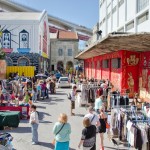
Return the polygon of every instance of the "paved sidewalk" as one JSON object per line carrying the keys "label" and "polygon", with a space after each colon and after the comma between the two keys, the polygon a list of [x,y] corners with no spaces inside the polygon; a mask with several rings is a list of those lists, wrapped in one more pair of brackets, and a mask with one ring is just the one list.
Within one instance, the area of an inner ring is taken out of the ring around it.
{"label": "paved sidewalk", "polygon": [[[57,120],[58,117],[61,112],[67,113],[69,117],[68,120],[71,125],[72,131],[70,144],[71,150],[78,150],[78,147],[77,147],[81,137],[81,132],[83,128],[82,122],[83,118],[83,117],[87,112],[86,108],[83,107],[81,108],[76,105],[76,111],[75,109],[76,116],[70,116],[70,102],[67,98],[66,92],[67,93],[68,93],[70,89],[57,89],[57,93],[49,96],[51,97],[47,100],[40,101],[35,104],[38,106],[37,111],[41,112],[40,113],[40,117],[42,120],[40,121],[39,130],[39,145],[32,145],[31,142],[31,132],[30,125],[27,120],[21,120],[21,121],[18,128],[11,130],[7,131],[11,133],[14,138],[13,143],[15,149],[18,150],[48,150],[53,149],[53,145],[49,143],[51,143],[53,139],[52,130],[54,124]],[[108,140],[107,135],[106,133],[104,142],[105,146],[105,150],[118,149],[112,143],[112,142]],[[99,133],[97,136],[97,150],[99,150]],[[119,149],[126,149],[122,146],[119,146]]]}

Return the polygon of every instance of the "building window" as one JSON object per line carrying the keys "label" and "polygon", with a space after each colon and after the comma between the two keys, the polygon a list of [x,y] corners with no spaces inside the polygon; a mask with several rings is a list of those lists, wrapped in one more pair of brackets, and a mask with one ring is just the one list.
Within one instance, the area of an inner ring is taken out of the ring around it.
{"label": "building window", "polygon": [[102,26],[103,22],[101,20],[100,24],[100,28]]}
{"label": "building window", "polygon": [[[2,34],[2,39],[3,37],[2,42],[2,46],[5,50],[6,47],[6,49],[10,49],[11,47],[11,35],[10,31],[8,31],[7,29],[3,31]],[[0,43],[1,45],[1,41]]]}
{"label": "building window", "polygon": [[124,0],[120,0],[119,5],[120,8],[121,6],[124,2]]}
{"label": "building window", "polygon": [[63,49],[58,49],[58,56],[63,56]]}
{"label": "building window", "polygon": [[105,17],[103,20],[103,24],[105,21]]}
{"label": "building window", "polygon": [[115,6],[112,11],[113,15],[116,11],[116,6]]}
{"label": "building window", "polygon": [[68,49],[68,56],[72,56],[72,49]]}
{"label": "building window", "polygon": [[149,19],[149,12],[147,12],[139,17],[138,18],[138,24],[140,24]]}
{"label": "building window", "polygon": [[137,12],[139,12],[145,8],[149,5],[149,0],[137,0]]}
{"label": "building window", "polygon": [[100,69],[100,61],[97,61],[97,69]]}
{"label": "building window", "polygon": [[127,31],[133,28],[134,28],[134,21],[130,22],[129,25],[128,23],[126,27]]}
{"label": "building window", "polygon": [[121,58],[115,58],[111,60],[111,64],[112,68],[116,68],[117,69],[121,68]]}
{"label": "building window", "polygon": [[29,48],[29,34],[26,30],[22,30],[19,34],[19,48]]}
{"label": "building window", "polygon": [[102,67],[105,68],[109,68],[109,60],[107,59],[105,60],[103,60],[102,63]]}
{"label": "building window", "polygon": [[101,0],[100,3],[100,7],[102,7],[103,2]]}
{"label": "building window", "polygon": [[111,14],[110,12],[107,16],[108,20],[109,19]]}
{"label": "building window", "polygon": [[124,27],[123,27],[119,29],[118,32],[124,32]]}

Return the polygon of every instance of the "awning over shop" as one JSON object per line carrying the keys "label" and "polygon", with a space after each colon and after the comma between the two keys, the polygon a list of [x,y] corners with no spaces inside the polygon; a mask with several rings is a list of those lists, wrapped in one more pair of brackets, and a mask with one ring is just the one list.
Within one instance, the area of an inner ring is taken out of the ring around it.
{"label": "awning over shop", "polygon": [[75,57],[77,59],[85,59],[105,54],[112,52],[115,52],[119,50],[125,50],[141,52],[142,51],[150,51],[150,33],[145,33],[145,32],[143,33],[136,33],[136,34],[131,33],[119,34],[115,33],[110,34],[106,37],[91,45],[85,50]]}

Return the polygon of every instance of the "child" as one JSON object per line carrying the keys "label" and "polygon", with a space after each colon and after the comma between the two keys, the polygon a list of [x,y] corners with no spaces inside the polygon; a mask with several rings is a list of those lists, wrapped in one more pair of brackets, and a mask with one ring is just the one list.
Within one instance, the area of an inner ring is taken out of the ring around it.
{"label": "child", "polygon": [[34,86],[32,90],[32,101],[35,102],[37,101],[37,90],[35,86]]}
{"label": "child", "polygon": [[41,86],[39,81],[36,87],[37,89],[37,99],[39,100],[41,96]]}
{"label": "child", "polygon": [[27,89],[24,97],[24,102],[27,103],[28,103],[30,99],[30,95]]}

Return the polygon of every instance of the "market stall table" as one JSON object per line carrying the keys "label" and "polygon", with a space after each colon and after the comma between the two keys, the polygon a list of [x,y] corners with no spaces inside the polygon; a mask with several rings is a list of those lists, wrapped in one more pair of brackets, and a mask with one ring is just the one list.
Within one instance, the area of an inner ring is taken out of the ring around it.
{"label": "market stall table", "polygon": [[5,127],[3,126],[14,127],[18,127],[20,120],[20,111],[2,111],[4,112],[0,111],[0,128],[2,129]]}
{"label": "market stall table", "polygon": [[29,106],[0,106],[0,111],[9,111],[7,110],[12,111],[20,111],[21,115],[20,113],[20,117],[23,119],[25,119],[29,118]]}

